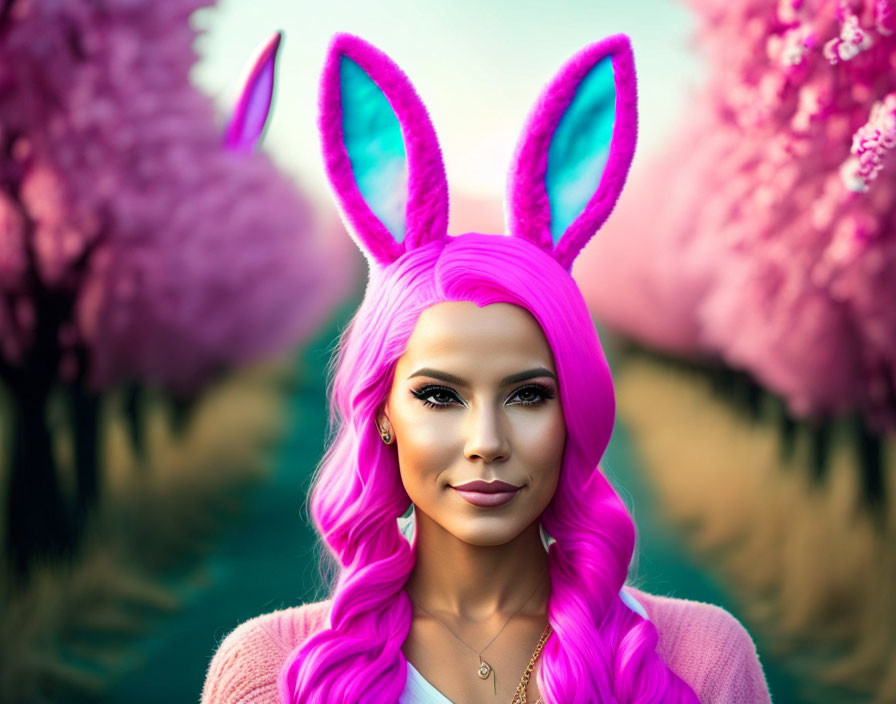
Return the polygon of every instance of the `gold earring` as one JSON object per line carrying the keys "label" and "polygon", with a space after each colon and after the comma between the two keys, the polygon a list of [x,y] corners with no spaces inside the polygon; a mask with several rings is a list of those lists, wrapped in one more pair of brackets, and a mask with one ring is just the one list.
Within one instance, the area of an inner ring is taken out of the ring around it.
{"label": "gold earring", "polygon": [[387,445],[391,444],[392,440],[392,436],[389,430],[385,429],[380,429],[380,433],[382,441]]}

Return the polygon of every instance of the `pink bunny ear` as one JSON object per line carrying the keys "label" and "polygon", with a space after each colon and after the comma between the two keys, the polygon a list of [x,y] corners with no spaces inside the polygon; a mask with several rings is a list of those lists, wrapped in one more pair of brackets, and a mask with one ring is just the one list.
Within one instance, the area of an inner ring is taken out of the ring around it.
{"label": "pink bunny ear", "polygon": [[511,235],[529,240],[549,252],[568,270],[579,252],[610,214],[623,187],[634,152],[637,128],[636,85],[632,51],[628,37],[622,34],[609,37],[580,51],[565,64],[544,91],[532,111],[517,148],[508,184],[508,229]]}
{"label": "pink bunny ear", "polygon": [[226,148],[236,151],[251,151],[261,136],[267,120],[271,105],[274,88],[276,56],[282,39],[282,33],[277,31],[256,50],[248,65],[243,86],[232,116],[225,131],[224,144]]}
{"label": "pink bunny ear", "polygon": [[406,76],[389,57],[360,38],[340,33],[332,42],[322,76],[319,119],[326,170],[349,230],[369,259],[379,265],[387,265],[407,251],[433,240],[447,237],[448,197],[446,177],[437,138],[425,108]]}

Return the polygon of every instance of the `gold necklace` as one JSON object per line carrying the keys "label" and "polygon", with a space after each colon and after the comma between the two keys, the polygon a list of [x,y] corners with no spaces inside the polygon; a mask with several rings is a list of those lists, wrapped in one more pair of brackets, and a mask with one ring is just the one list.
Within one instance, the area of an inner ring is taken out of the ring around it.
{"label": "gold necklace", "polygon": [[[551,623],[548,623],[541,637],[517,687],[514,697],[510,704],[527,704],[527,697],[526,692],[531,675],[534,669],[535,663],[552,631]],[[544,701],[540,695],[535,704],[540,704]]]}
{"label": "gold necklace", "polygon": [[[544,577],[547,573],[547,568],[536,585],[534,590],[527,599],[505,622],[501,628],[497,633],[482,649],[478,651],[461,638],[445,623],[413,599],[411,599],[412,603],[423,612],[427,614],[446,629],[460,642],[473,652],[477,654],[479,664],[476,672],[478,677],[483,680],[487,680],[494,671],[493,667],[487,662],[482,659],[482,655],[488,648],[500,635],[512,619],[521,612],[524,607],[528,604],[537,592],[543,581]],[[493,682],[493,686],[496,693],[496,672]]]}

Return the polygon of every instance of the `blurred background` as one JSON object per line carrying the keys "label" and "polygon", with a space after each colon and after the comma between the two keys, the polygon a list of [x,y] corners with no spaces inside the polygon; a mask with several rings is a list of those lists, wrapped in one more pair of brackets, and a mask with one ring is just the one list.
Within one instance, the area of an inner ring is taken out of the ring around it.
{"label": "blurred background", "polygon": [[325,2],[170,0],[0,1],[0,486],[3,565],[0,569],[0,700],[11,702],[198,701],[208,662],[224,635],[249,617],[323,596],[317,549],[303,501],[326,435],[326,364],[364,289],[366,265],[341,226],[324,178],[315,123],[318,75],[333,32],[353,31],[385,50],[405,69],[427,105],[442,143],[451,192],[451,232],[502,232],[502,195],[512,150],[528,110],[542,86],[575,50],[608,34],[625,31],[632,39],[639,79],[640,139],[628,185],[612,217],[579,258],[574,270],[611,359],[619,416],[603,468],[634,513],[640,539],[630,581],[646,591],[721,604],[741,620],[755,639],[776,702],[896,702],[896,620],[892,433],[896,423],[896,163],[896,3],[886,0],[645,0],[641,2]]}

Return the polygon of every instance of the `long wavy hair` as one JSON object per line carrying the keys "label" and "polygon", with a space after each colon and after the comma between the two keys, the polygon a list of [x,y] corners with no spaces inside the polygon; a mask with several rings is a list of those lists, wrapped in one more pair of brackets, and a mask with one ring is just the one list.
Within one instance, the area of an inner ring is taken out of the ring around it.
{"label": "long wavy hair", "polygon": [[698,702],[693,690],[666,666],[656,652],[657,628],[619,599],[635,546],[635,526],[624,504],[597,466],[609,440],[614,417],[614,397],[609,369],[584,299],[570,274],[549,254],[522,239],[491,235],[469,234],[431,243],[408,252],[372,277],[362,304],[341,339],[331,383],[331,420],[334,438],[319,466],[311,497],[311,512],[316,526],[339,565],[328,626],[297,647],[286,660],[278,680],[281,701],[290,704],[330,704],[337,702],[396,704],[406,684],[407,664],[401,649],[411,627],[412,607],[404,587],[415,563],[414,549],[400,533],[397,521],[411,503],[401,483],[395,447],[382,444],[375,421],[391,389],[394,370],[422,311],[443,301],[468,301],[480,306],[502,302],[523,307],[537,320],[554,355],[567,437],[558,488],[540,520],[555,541],[547,552],[551,587],[547,613],[554,632],[545,647],[537,684],[548,704],[599,702]]}

